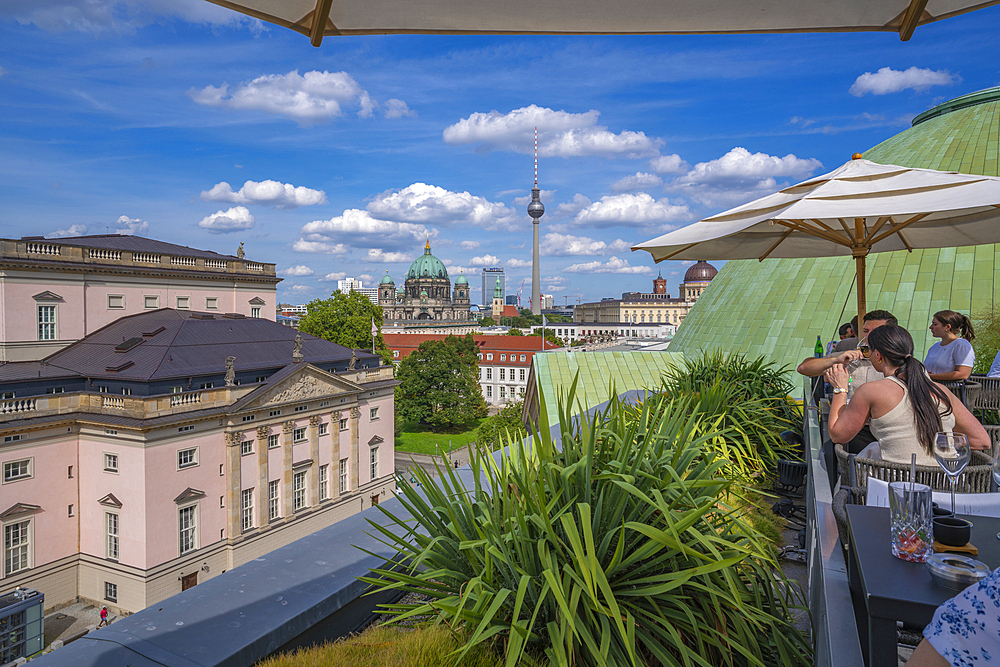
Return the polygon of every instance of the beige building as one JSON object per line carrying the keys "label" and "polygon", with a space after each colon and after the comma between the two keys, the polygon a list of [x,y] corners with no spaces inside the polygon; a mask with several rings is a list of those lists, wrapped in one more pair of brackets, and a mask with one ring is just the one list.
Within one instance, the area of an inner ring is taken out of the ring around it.
{"label": "beige building", "polygon": [[680,285],[680,295],[674,298],[666,292],[666,280],[660,275],[653,282],[653,293],[641,293],[635,292],[623,293],[621,299],[606,299],[599,302],[580,304],[574,309],[574,321],[580,323],[615,324],[620,323],[643,324],[664,324],[679,325],[718,272],[713,266],[704,261],[700,261],[688,268]]}

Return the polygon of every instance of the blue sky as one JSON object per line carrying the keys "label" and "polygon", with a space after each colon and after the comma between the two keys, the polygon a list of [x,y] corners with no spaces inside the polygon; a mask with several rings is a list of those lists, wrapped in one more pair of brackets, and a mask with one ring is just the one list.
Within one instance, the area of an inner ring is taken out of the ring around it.
{"label": "blue sky", "polygon": [[913,116],[946,99],[1000,84],[995,34],[1000,33],[1000,6],[919,28],[907,44],[891,33],[605,37],[402,36],[327,38],[318,50],[303,36],[197,0],[178,0],[168,11],[155,3],[67,0],[24,3],[0,0],[0,233],[4,236],[131,233],[231,254],[244,241],[248,259],[275,263],[283,278],[278,299],[298,303],[326,296],[345,275],[376,283],[387,270],[400,285],[409,263],[421,253],[426,235],[453,278],[465,271],[477,302],[480,267],[503,265],[513,292],[524,282],[524,306],[530,293],[531,227],[525,208],[533,179],[532,127],[539,128],[539,183],[547,213],[542,219],[542,291],[573,303],[648,289],[661,270],[673,294],[686,266],[678,261],[654,265],[647,253],[631,253],[629,246],[827,170],[906,128]]}

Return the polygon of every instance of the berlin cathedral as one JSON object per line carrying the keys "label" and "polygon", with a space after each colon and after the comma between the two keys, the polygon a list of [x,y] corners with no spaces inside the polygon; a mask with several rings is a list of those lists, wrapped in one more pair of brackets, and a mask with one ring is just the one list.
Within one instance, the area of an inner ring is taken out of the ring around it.
{"label": "berlin cathedral", "polygon": [[429,238],[423,254],[412,263],[407,273],[404,285],[397,290],[393,279],[386,273],[379,285],[379,305],[383,308],[385,320],[409,321],[426,320],[461,322],[471,321],[469,283],[463,274],[455,280],[453,296],[452,285],[445,265],[431,254]]}

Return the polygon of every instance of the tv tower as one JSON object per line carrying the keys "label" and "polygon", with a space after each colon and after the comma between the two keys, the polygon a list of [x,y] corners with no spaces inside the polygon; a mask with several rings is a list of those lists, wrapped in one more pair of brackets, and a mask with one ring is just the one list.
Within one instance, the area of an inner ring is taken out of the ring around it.
{"label": "tv tower", "polygon": [[541,314],[540,288],[539,245],[539,227],[540,219],[544,213],[544,206],[540,200],[540,191],[538,187],[537,148],[537,127],[535,127],[534,134],[534,186],[531,192],[531,201],[527,207],[528,214],[533,220],[533,247],[532,280],[531,313],[535,315]]}

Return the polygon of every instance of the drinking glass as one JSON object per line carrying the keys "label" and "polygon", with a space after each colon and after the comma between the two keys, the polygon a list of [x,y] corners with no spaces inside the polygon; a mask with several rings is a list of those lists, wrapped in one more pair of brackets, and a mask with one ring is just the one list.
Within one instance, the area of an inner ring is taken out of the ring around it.
{"label": "drinking glass", "polygon": [[914,562],[926,562],[933,553],[932,492],[930,486],[907,482],[890,482],[889,487],[889,498],[891,537],[891,547],[893,555],[903,560]]}
{"label": "drinking glass", "polygon": [[[992,465],[992,474],[995,481],[1000,487],[1000,447],[996,447],[996,452],[993,458]],[[996,538],[1000,539],[1000,533],[999,531]]]}
{"label": "drinking glass", "polygon": [[939,465],[949,477],[951,486],[952,513],[955,514],[955,488],[957,479],[971,459],[971,452],[967,438],[963,433],[937,432],[934,447],[934,456]]}

